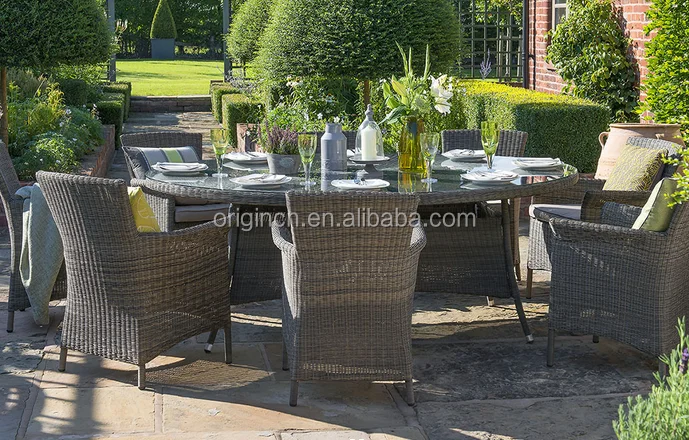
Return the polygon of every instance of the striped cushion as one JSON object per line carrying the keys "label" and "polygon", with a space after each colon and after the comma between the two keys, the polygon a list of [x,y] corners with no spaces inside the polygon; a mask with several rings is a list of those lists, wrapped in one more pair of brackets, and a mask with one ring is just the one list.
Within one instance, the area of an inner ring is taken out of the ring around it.
{"label": "striped cushion", "polygon": [[193,147],[159,148],[149,148],[131,147],[123,146],[126,157],[135,177],[139,179],[144,179],[146,172],[150,170],[151,166],[159,162],[192,163],[196,163],[201,162]]}

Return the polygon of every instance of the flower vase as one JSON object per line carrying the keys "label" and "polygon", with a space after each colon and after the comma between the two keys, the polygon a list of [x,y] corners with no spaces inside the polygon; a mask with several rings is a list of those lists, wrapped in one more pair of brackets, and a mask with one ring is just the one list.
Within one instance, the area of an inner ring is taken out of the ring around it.
{"label": "flower vase", "polygon": [[426,173],[426,168],[422,152],[420,141],[420,136],[424,131],[424,123],[423,119],[417,118],[409,118],[404,122],[403,126],[398,149],[399,170],[404,172],[421,173]]}

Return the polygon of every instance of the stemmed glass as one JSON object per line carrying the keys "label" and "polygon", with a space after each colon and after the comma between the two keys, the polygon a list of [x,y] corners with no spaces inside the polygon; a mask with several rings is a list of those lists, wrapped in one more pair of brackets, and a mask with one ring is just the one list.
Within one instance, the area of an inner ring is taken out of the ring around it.
{"label": "stemmed glass", "polygon": [[497,150],[499,138],[499,130],[496,122],[484,121],[481,124],[481,138],[484,151],[486,153],[487,165],[489,170],[493,170],[493,160]]}
{"label": "stemmed glass", "polygon": [[212,175],[214,177],[221,178],[228,177],[228,174],[222,172],[223,170],[223,158],[227,151],[229,144],[228,131],[224,129],[211,129],[210,136],[216,160],[217,172]]}
{"label": "stemmed glass", "polygon": [[303,185],[309,187],[316,184],[310,178],[311,167],[313,162],[317,147],[317,138],[316,134],[298,134],[298,148],[304,168],[306,180],[303,183]]}
{"label": "stemmed glass", "polygon": [[432,175],[432,166],[439,148],[440,140],[440,135],[437,133],[423,133],[420,135],[421,151],[426,163],[426,172],[427,170],[426,178],[421,180],[423,182],[429,184],[436,183],[437,179],[431,177]]}

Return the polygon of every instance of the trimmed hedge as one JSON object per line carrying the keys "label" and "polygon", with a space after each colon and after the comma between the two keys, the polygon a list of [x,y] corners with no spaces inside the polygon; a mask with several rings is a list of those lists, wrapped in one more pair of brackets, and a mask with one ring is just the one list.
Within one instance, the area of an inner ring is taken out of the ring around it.
{"label": "trimmed hedge", "polygon": [[600,133],[607,130],[610,118],[610,112],[605,106],[585,100],[563,95],[555,95],[483,81],[458,81],[455,85],[455,97],[452,111],[463,111],[466,118],[466,128],[474,129],[479,128],[482,120],[496,121],[501,129],[526,131],[529,135],[526,151],[526,156],[536,156],[557,157],[586,173],[595,171],[600,152],[598,137]]}
{"label": "trimmed hedge", "polygon": [[[120,136],[122,132],[122,128],[124,119],[124,99],[112,99],[104,96],[104,99],[96,103],[97,113],[98,111],[98,117],[102,124],[107,125],[115,125],[116,144],[120,146]],[[125,96],[121,94],[111,94],[116,95]]]}
{"label": "trimmed hedge", "polygon": [[81,107],[86,105],[89,101],[91,86],[86,81],[79,79],[57,79],[59,89],[63,92],[65,104],[69,106]]}
{"label": "trimmed hedge", "polygon": [[242,123],[246,122],[259,123],[263,116],[263,105],[258,101],[253,100],[247,96],[242,94],[227,94],[222,97],[222,125],[229,131],[230,143],[233,147],[237,145],[237,123]]}
{"label": "trimmed hedge", "polygon": [[128,119],[130,110],[131,102],[131,94],[132,86],[130,82],[115,82],[113,83],[104,83],[102,86],[102,91],[105,93],[120,93],[124,95],[125,102],[124,103],[124,118],[125,122]]}
{"label": "trimmed hedge", "polygon": [[150,37],[152,39],[177,39],[177,31],[175,22],[169,4],[166,0],[160,0],[156,9],[151,26]]}
{"label": "trimmed hedge", "polygon": [[223,118],[222,105],[222,99],[224,95],[229,94],[234,94],[241,93],[237,88],[230,85],[220,83],[222,84],[211,84],[211,96],[212,112],[214,116],[218,122],[222,122]]}

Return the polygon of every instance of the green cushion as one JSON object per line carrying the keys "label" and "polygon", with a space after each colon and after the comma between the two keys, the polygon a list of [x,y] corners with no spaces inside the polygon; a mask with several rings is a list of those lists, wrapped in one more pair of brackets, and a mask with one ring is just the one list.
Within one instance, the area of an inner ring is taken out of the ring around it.
{"label": "green cushion", "polygon": [[667,149],[651,149],[629,145],[625,145],[622,149],[619,157],[610,175],[602,190],[633,191],[646,191],[650,190],[660,169],[663,164],[663,157],[667,155]]}
{"label": "green cushion", "polygon": [[658,232],[662,232],[667,230],[671,221],[674,209],[668,206],[670,201],[669,196],[677,190],[677,180],[672,178],[665,178],[656,184],[648,200],[643,208],[641,213],[632,227],[632,229],[640,229]]}

